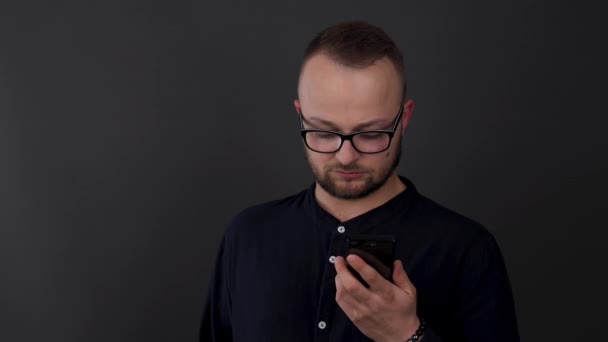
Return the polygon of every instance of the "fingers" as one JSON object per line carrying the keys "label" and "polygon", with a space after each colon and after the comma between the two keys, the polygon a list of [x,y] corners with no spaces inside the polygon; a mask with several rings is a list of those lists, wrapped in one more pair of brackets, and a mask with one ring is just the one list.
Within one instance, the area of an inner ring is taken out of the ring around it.
{"label": "fingers", "polygon": [[373,268],[385,278],[387,279],[391,279],[391,271],[390,267],[386,266],[384,263],[371,253],[367,252],[367,251],[356,248],[349,249],[348,254],[353,254],[359,256],[362,260]]}
{"label": "fingers", "polygon": [[368,300],[371,295],[370,291],[361,284],[352,274],[347,268],[344,258],[338,255],[334,263],[337,273],[336,278],[338,278],[341,285],[344,290],[351,296],[355,299],[363,302]]}
{"label": "fingers", "polygon": [[[347,257],[347,261],[362,277],[369,285],[372,291],[380,294],[385,293],[391,293],[393,285],[387,280],[373,267],[365,262],[362,258],[357,255],[352,254]],[[370,262],[375,264],[377,263],[382,265],[377,267],[384,267],[390,272],[387,267],[380,262],[381,261],[371,255]]]}
{"label": "fingers", "polygon": [[346,315],[351,321],[355,323],[362,319],[365,316],[367,308],[359,302],[349,294],[348,290],[346,290],[340,279],[337,275],[335,279],[336,289],[336,301],[340,307]]}
{"label": "fingers", "polygon": [[349,255],[347,258],[350,266],[361,275],[361,276],[369,286],[369,289],[362,285],[360,281],[349,271],[343,257],[337,257],[335,264],[337,273],[344,287],[352,297],[362,302],[367,302],[374,293],[383,297],[392,298],[394,289],[392,284],[384,278],[372,267],[359,257],[355,255]]}
{"label": "fingers", "polygon": [[394,264],[393,271],[393,278],[394,284],[407,293],[413,296],[416,294],[416,290],[414,286],[411,282],[405,270],[401,261],[399,260],[395,260],[393,266]]}

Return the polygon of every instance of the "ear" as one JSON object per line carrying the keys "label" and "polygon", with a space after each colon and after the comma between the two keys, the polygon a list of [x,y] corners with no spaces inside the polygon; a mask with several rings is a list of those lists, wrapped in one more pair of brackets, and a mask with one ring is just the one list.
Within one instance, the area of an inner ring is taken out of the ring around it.
{"label": "ear", "polygon": [[301,111],[301,107],[300,103],[298,99],[294,99],[294,106],[297,114],[299,115],[300,111]]}
{"label": "ear", "polygon": [[414,110],[414,104],[413,100],[409,99],[404,102],[404,107],[402,116],[401,121],[402,119],[402,134],[404,133],[406,128],[408,125]]}

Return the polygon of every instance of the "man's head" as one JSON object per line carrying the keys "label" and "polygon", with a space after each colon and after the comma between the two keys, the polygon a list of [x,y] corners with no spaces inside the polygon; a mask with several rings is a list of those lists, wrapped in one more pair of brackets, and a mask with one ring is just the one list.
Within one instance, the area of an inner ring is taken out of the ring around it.
{"label": "man's head", "polygon": [[[358,199],[366,196],[382,187],[393,174],[400,158],[401,148],[401,137],[413,110],[413,101],[404,101],[405,89],[402,54],[391,39],[381,29],[366,23],[357,21],[337,24],[322,31],[313,39],[306,50],[298,84],[298,98],[293,102],[302,120],[304,129],[327,130],[342,133],[349,133],[372,130],[390,130],[395,128],[395,134],[387,149],[377,153],[366,153],[366,144],[376,138],[370,134],[344,142],[339,150],[329,153],[320,153],[305,147],[306,157],[319,185],[334,197],[345,199]],[[320,132],[314,139],[321,141],[329,139]]]}

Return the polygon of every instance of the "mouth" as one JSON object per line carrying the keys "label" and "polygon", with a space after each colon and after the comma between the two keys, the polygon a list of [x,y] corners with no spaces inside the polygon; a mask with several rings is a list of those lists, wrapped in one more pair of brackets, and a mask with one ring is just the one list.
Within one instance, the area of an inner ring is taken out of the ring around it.
{"label": "mouth", "polygon": [[349,171],[338,170],[334,170],[334,172],[344,179],[355,179],[363,175],[365,173],[361,172]]}

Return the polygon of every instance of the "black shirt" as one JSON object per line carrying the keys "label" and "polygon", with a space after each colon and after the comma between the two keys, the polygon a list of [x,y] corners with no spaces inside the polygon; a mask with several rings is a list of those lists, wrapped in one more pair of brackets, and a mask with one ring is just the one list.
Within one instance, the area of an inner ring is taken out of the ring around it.
{"label": "black shirt", "polygon": [[448,209],[419,194],[410,180],[400,177],[407,189],[384,204],[346,222],[341,222],[321,208],[314,197],[314,185],[293,196],[249,208],[237,215],[227,229],[220,246],[203,314],[200,341],[263,341],[267,342],[330,341],[370,341],[348,318],[335,301],[335,268],[330,260],[332,256],[344,255],[345,235],[350,234],[394,235],[396,239],[396,258],[401,260],[410,280],[417,289],[417,316],[426,319],[428,327],[423,339],[428,342],[439,341],[519,341],[518,331],[511,289],[503,258],[494,237],[480,224]]}

